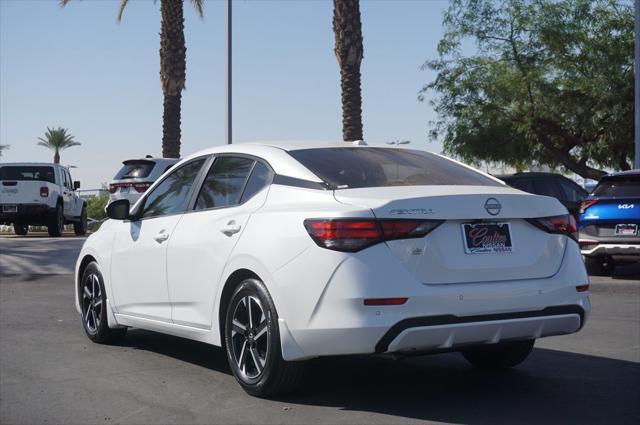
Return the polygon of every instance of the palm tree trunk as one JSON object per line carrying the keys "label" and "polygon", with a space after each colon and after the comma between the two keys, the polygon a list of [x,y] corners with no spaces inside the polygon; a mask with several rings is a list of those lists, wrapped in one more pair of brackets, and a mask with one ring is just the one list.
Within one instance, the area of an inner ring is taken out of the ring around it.
{"label": "palm tree trunk", "polygon": [[363,42],[359,4],[359,0],[334,0],[334,7],[333,26],[335,37],[335,53],[340,68],[343,118],[343,141],[363,140],[362,115],[361,79],[360,67],[363,56]]}
{"label": "palm tree trunk", "polygon": [[54,164],[59,164],[60,162],[60,158],[59,149],[57,148],[55,149],[54,158]]}
{"label": "palm tree trunk", "polygon": [[180,158],[181,123],[181,93],[174,95],[170,95],[165,92],[164,97],[163,130],[162,153],[164,158]]}
{"label": "palm tree trunk", "polygon": [[164,97],[163,130],[162,148],[164,157],[178,158],[180,154],[181,124],[181,93],[185,86],[186,64],[186,49],[184,33],[183,0],[161,0],[161,11],[162,19],[160,39],[160,76]]}

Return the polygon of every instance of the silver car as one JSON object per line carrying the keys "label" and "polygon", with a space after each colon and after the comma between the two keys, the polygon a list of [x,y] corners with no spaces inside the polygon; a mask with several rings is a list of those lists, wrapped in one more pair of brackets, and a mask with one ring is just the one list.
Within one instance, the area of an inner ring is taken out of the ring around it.
{"label": "silver car", "polygon": [[148,156],[141,159],[132,159],[123,161],[123,165],[109,185],[110,198],[110,202],[121,199],[128,199],[131,205],[135,204],[145,191],[166,171],[179,161],[179,159],[171,158],[155,158]]}

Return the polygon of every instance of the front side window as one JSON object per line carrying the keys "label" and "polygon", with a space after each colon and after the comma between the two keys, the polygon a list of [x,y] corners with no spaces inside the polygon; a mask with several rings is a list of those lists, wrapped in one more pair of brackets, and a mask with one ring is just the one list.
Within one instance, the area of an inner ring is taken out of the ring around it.
{"label": "front side window", "polygon": [[247,158],[237,157],[219,157],[214,162],[210,169],[199,193],[195,206],[195,210],[225,207],[238,204],[246,181],[254,165],[255,161]]}
{"label": "front side window", "polygon": [[144,218],[179,213],[186,209],[188,201],[188,196],[196,178],[206,159],[202,158],[188,163],[176,170],[165,178],[146,198],[144,204],[144,208],[141,217]]}
{"label": "front side window", "polygon": [[424,151],[381,148],[317,148],[289,151],[290,155],[324,181],[336,189],[391,186],[436,185],[469,185],[502,186],[492,179],[464,166]]}

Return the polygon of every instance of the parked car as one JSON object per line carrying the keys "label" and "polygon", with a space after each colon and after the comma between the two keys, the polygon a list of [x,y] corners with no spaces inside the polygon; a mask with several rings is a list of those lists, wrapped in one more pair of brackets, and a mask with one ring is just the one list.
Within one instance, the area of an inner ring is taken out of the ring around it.
{"label": "parked car", "polygon": [[0,165],[0,223],[8,225],[12,224],[17,235],[26,235],[30,225],[40,225],[47,226],[49,235],[56,237],[62,235],[65,223],[73,223],[76,235],[85,235],[87,227],[87,215],[84,200],[80,199],[76,191],[80,186],[80,182],[72,180],[69,169],[58,164],[40,163],[6,163]]}
{"label": "parked car", "polygon": [[130,201],[131,205],[134,205],[144,192],[165,172],[180,160],[179,159],[167,158],[155,158],[148,156],[146,158],[138,159],[134,159],[123,161],[123,165],[109,185],[110,198],[110,202],[115,200],[126,199]]}
{"label": "parked car", "polygon": [[537,338],[579,331],[589,314],[588,279],[578,246],[575,220],[556,199],[523,193],[490,176],[442,156],[416,150],[359,146],[344,143],[321,146],[305,144],[286,146],[239,144],[222,146],[197,153],[181,161],[151,187],[132,209],[127,199],[112,202],[107,208],[108,220],[83,245],[76,267],[76,306],[87,336],[96,343],[116,342],[132,326],[185,337],[223,347],[236,380],[250,395],[267,396],[285,392],[300,382],[305,360],[321,356],[388,353],[400,356],[443,350],[460,351],[469,362],[479,367],[513,367],[526,359]]}
{"label": "parked car", "polygon": [[580,243],[588,271],[592,274],[606,274],[611,272],[615,266],[616,262],[630,262],[640,261],[640,170],[632,170],[607,175],[601,179],[591,195],[582,204],[579,217]]}
{"label": "parked car", "polygon": [[514,174],[500,175],[496,176],[511,186],[529,193],[553,197],[559,200],[568,210],[574,217],[578,216],[579,210],[583,199],[588,196],[588,192],[572,180],[565,177],[559,174],[543,172],[522,172]]}

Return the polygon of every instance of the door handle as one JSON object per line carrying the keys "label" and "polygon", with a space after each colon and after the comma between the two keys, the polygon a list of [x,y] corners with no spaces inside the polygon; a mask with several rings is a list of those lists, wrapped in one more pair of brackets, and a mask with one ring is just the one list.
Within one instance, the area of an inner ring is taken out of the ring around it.
{"label": "door handle", "polygon": [[231,220],[221,230],[221,232],[227,236],[231,236],[237,233],[241,230],[241,225],[237,224],[234,220]]}
{"label": "door handle", "polygon": [[161,243],[165,241],[169,238],[169,233],[165,233],[167,232],[163,229],[155,236],[154,235],[154,240],[159,243]]}

